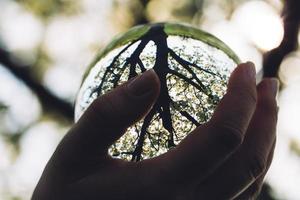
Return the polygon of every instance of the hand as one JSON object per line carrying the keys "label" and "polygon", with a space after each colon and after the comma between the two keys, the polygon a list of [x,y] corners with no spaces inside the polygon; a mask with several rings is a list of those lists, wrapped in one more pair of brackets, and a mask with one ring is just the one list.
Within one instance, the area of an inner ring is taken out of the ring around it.
{"label": "hand", "polygon": [[146,115],[158,96],[160,87],[159,79],[151,69],[142,75],[118,87],[111,92],[95,100],[80,119],[71,129],[62,140],[46,167],[32,197],[33,200],[87,199],[92,200],[129,199],[133,200],[142,199],[182,200],[211,199],[251,199],[256,195],[262,185],[263,179],[271,162],[275,144],[275,137],[277,118],[277,105],[275,99],[279,82],[275,79],[264,79],[257,87],[255,83],[255,70],[253,64],[245,63],[238,66],[231,76],[229,81],[227,93],[216,108],[212,118],[209,122],[198,127],[191,133],[174,149],[158,157],[135,163],[111,158],[107,153],[107,148],[122,135],[128,127]]}

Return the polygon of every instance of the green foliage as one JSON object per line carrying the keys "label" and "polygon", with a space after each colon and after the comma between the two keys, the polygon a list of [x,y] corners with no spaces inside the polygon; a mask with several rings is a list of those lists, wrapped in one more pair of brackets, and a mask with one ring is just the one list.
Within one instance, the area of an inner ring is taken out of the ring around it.
{"label": "green foliage", "polygon": [[195,15],[202,15],[203,9],[204,0],[187,0],[183,5],[183,6],[172,11],[173,15],[177,17],[181,18],[185,21],[192,21]]}
{"label": "green foliage", "polygon": [[16,133],[5,133],[3,136],[6,141],[7,141],[7,143],[12,145],[13,149],[12,149],[17,156],[20,152],[20,140],[22,137],[26,129],[23,130]]}
{"label": "green foliage", "polygon": [[296,154],[296,155],[300,157],[300,142],[296,140],[291,140],[290,145],[289,146],[292,152]]}
{"label": "green foliage", "polygon": [[31,11],[31,12],[44,19],[46,19],[49,17],[54,16],[58,14],[62,14],[69,15],[76,13],[79,10],[80,2],[79,0],[15,0],[18,2],[24,5],[24,7]]}
{"label": "green foliage", "polygon": [[0,113],[6,111],[8,107],[0,102]]}

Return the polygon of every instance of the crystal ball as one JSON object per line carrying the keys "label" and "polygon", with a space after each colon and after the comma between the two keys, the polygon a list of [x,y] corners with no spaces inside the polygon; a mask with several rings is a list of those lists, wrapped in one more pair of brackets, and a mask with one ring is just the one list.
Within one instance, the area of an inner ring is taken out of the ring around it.
{"label": "crystal ball", "polygon": [[96,56],[87,69],[76,100],[75,111],[75,120],[76,122],[93,101],[100,96],[105,94],[135,76],[151,68],[159,75],[161,84],[161,93],[151,111],[141,120],[127,129],[124,135],[117,140],[109,149],[108,153],[113,157],[135,162],[158,156],[177,146],[186,136],[196,128],[210,119],[216,106],[227,90],[227,84],[230,74],[239,62],[239,58],[228,46],[211,34],[187,25],[171,23],[159,23],[137,26],[132,28],[124,34],[118,36],[103,50]]}

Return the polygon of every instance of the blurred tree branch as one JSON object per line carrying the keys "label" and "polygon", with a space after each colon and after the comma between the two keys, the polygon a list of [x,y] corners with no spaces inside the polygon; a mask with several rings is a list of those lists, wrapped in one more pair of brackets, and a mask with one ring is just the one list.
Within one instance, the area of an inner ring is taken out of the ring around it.
{"label": "blurred tree branch", "polygon": [[139,2],[142,7],[142,11],[140,12],[140,16],[136,16],[135,19],[134,25],[146,24],[150,22],[147,16],[147,12],[146,10],[147,6],[150,1],[151,0],[139,0]]}
{"label": "blurred tree branch", "polygon": [[279,46],[264,54],[263,65],[263,71],[264,77],[278,77],[279,68],[281,63],[285,56],[293,51],[297,50],[298,46],[298,36],[300,20],[300,14],[299,10],[300,6],[300,0],[284,0],[284,7],[282,12],[284,31],[284,35],[281,43]]}
{"label": "blurred tree branch", "polygon": [[6,68],[16,77],[25,83],[37,96],[41,103],[43,110],[47,112],[55,112],[55,113],[60,115],[70,121],[74,120],[73,119],[73,106],[69,103],[59,98],[53,94],[33,77],[30,71],[31,67],[29,66],[25,66],[19,63],[14,62],[11,60],[11,56],[10,53],[0,48],[0,63]]}
{"label": "blurred tree branch", "polygon": [[[298,36],[300,25],[300,14],[299,10],[300,6],[300,0],[285,0],[283,9],[282,13],[284,33],[283,38],[279,46],[267,52],[263,56],[263,77],[278,77],[278,73],[282,62],[285,56],[294,51],[298,49]],[[271,195],[271,189],[269,185],[265,183],[259,196],[258,199],[271,200],[275,199]]]}

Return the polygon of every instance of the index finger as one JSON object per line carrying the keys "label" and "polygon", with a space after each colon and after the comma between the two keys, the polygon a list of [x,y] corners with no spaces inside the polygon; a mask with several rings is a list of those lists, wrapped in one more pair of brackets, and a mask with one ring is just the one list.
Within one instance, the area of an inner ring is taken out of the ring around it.
{"label": "index finger", "polygon": [[197,128],[184,139],[177,147],[165,154],[151,160],[145,161],[147,163],[152,164],[156,167],[159,178],[170,183],[175,182],[180,183],[191,180],[197,173],[197,178],[198,180],[205,177],[227,159],[236,149],[242,142],[246,131],[256,107],[256,96],[255,69],[253,63],[245,63],[238,66],[232,74],[229,81],[227,93],[221,101],[216,109],[211,121]]}

